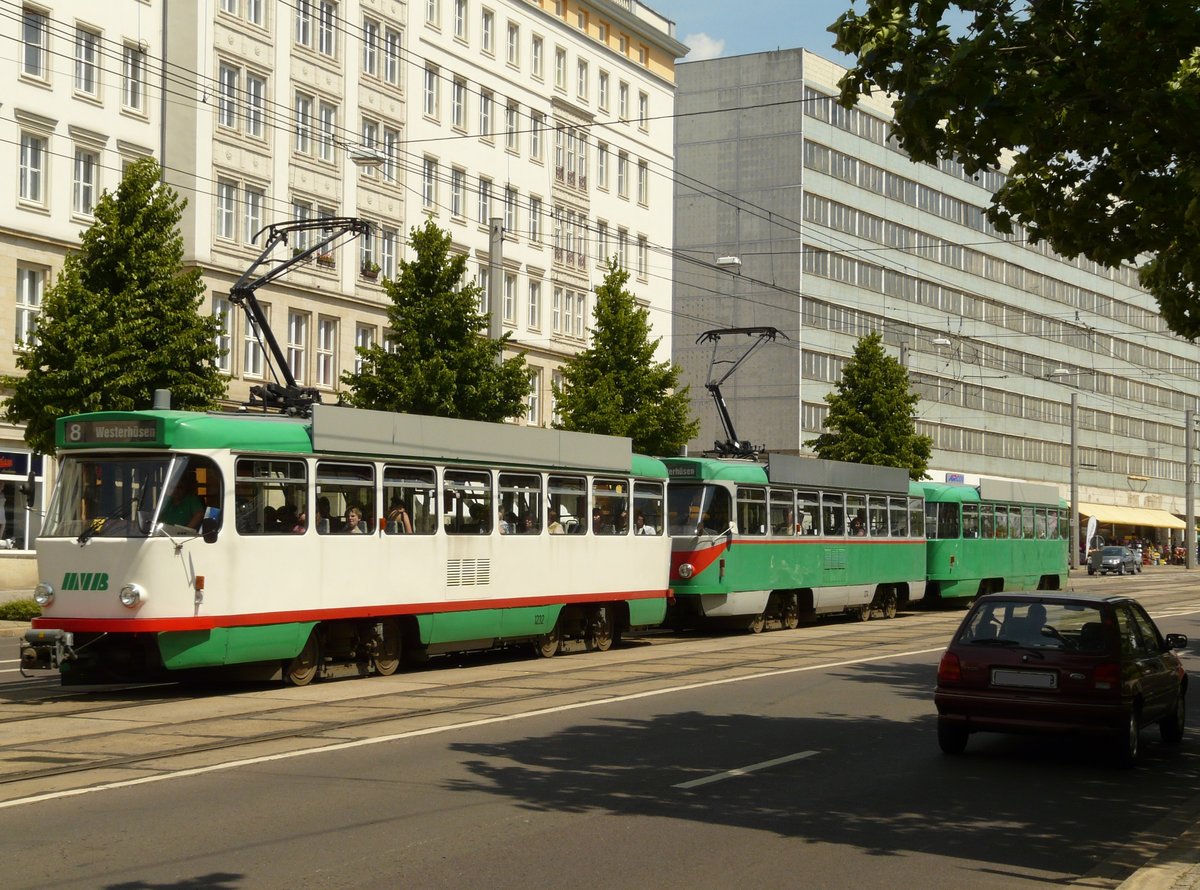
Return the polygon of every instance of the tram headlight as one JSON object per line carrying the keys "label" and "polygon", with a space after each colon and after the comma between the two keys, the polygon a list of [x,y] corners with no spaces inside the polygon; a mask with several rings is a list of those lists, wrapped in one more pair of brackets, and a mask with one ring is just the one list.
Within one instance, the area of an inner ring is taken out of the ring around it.
{"label": "tram headlight", "polygon": [[121,588],[119,595],[120,602],[126,607],[131,608],[135,608],[145,601],[147,597],[145,590],[138,584],[131,583],[126,585]]}
{"label": "tram headlight", "polygon": [[679,577],[683,579],[690,579],[694,573],[694,568],[692,564],[684,562],[680,564],[678,570]]}
{"label": "tram headlight", "polygon": [[52,586],[45,582],[41,582],[34,588],[33,598],[39,607],[44,608],[51,604],[55,596],[55,592]]}

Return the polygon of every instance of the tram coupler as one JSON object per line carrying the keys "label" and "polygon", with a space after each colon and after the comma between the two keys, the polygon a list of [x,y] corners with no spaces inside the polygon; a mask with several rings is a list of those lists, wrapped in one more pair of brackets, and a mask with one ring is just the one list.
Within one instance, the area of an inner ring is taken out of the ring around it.
{"label": "tram coupler", "polygon": [[27,671],[57,671],[62,663],[76,657],[73,634],[59,629],[31,629],[26,631],[20,643],[20,673],[27,678],[37,676]]}

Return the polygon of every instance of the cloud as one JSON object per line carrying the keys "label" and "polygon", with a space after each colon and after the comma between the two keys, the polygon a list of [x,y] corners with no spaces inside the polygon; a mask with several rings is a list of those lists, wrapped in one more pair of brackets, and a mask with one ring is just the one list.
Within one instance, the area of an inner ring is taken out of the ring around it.
{"label": "cloud", "polygon": [[704,33],[687,35],[682,42],[690,48],[690,53],[685,57],[687,61],[697,61],[716,58],[723,54],[725,46],[725,40],[712,38]]}

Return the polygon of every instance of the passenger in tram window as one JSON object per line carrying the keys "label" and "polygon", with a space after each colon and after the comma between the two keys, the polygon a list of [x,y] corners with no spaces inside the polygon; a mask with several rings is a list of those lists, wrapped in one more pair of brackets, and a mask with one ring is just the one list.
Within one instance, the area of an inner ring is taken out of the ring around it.
{"label": "passenger in tram window", "polygon": [[352,534],[362,534],[367,533],[362,522],[362,510],[356,506],[350,506],[345,514],[346,524],[345,533]]}
{"label": "passenger in tram window", "polygon": [[318,506],[316,524],[316,529],[319,534],[329,534],[331,530],[330,509],[330,502],[328,497],[323,496],[318,499]]}
{"label": "passenger in tram window", "polygon": [[276,520],[278,527],[278,531],[286,533],[293,533],[297,522],[297,516],[295,508],[289,504],[285,504],[278,509],[276,516]]}
{"label": "passenger in tram window", "polygon": [[592,532],[597,535],[602,534],[602,513],[600,507],[594,507],[592,513]]}
{"label": "passenger in tram window", "polygon": [[295,519],[290,529],[292,533],[302,534],[306,532],[307,528],[307,512],[306,507],[302,505],[296,513]]}
{"label": "passenger in tram window", "polygon": [[615,534],[626,534],[628,527],[628,512],[626,508],[622,507],[618,516],[615,528]]}
{"label": "passenger in tram window", "polygon": [[403,501],[399,496],[394,496],[391,502],[388,517],[388,532],[392,534],[413,534],[413,529],[411,518]]}
{"label": "passenger in tram window", "polygon": [[635,511],[634,526],[634,535],[656,535],[657,533],[653,526],[647,525],[643,511],[639,510]]}
{"label": "passenger in tram window", "polygon": [[269,505],[263,508],[263,531],[267,533],[274,533],[279,531],[279,523],[276,508]]}
{"label": "passenger in tram window", "polygon": [[254,486],[250,483],[240,481],[235,484],[235,526],[237,531],[242,534],[255,534],[258,530],[256,515],[256,507]]}
{"label": "passenger in tram window", "polygon": [[497,521],[497,526],[500,534],[511,534],[514,530],[513,525],[508,519],[508,515],[502,506],[498,508]]}
{"label": "passenger in tram window", "polygon": [[190,528],[194,530],[199,529],[200,523],[204,516],[205,505],[197,493],[197,485],[194,472],[190,469],[185,472],[171,492],[167,503],[162,510],[162,521],[166,524]]}
{"label": "passenger in tram window", "polygon": [[522,518],[518,529],[519,533],[526,534],[537,534],[539,530],[536,519],[532,511],[526,511]]}

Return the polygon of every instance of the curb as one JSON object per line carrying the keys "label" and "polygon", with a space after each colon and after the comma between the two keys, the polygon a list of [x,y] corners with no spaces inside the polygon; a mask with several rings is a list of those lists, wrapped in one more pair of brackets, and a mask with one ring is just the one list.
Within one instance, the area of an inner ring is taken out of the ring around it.
{"label": "curb", "polygon": [[17,638],[22,636],[32,626],[27,622],[0,621],[0,638]]}

